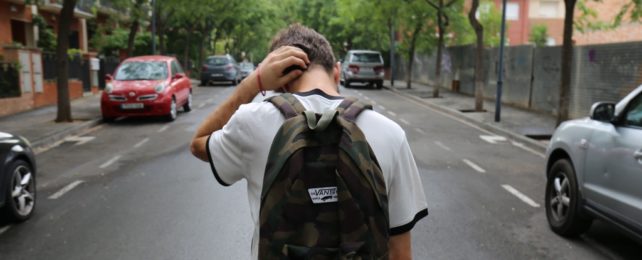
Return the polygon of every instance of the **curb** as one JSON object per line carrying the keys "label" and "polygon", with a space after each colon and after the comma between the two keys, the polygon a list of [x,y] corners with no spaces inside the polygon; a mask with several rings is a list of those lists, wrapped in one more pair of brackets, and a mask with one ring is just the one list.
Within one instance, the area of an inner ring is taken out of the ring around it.
{"label": "curb", "polygon": [[98,125],[102,123],[102,119],[93,119],[75,126],[59,131],[44,137],[38,139],[33,141],[31,141],[32,149],[36,151],[43,150],[53,145],[69,136],[78,134],[87,130],[88,129]]}
{"label": "curb", "polygon": [[415,96],[404,93],[388,86],[384,85],[383,87],[388,90],[408,98],[412,99],[428,106],[431,108],[455,117],[466,122],[473,124],[483,129],[491,132],[495,134],[505,136],[513,140],[522,144],[526,147],[540,153],[545,154],[547,149],[546,145],[542,144],[537,141],[524,136],[507,129],[474,119],[469,117],[457,110],[439,105]]}

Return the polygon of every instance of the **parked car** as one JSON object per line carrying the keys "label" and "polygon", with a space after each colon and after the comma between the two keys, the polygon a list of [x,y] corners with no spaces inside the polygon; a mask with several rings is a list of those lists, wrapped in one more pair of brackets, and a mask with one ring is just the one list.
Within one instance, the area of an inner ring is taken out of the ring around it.
{"label": "parked car", "polygon": [[382,88],[384,77],[384,63],[380,52],[367,50],[349,50],[343,61],[341,75],[342,81],[345,87],[350,87],[353,82],[361,82],[368,83],[375,86],[379,89]]}
{"label": "parked car", "polygon": [[255,67],[253,63],[249,62],[243,62],[239,64],[241,72],[241,79],[243,79],[245,78],[254,71]]}
{"label": "parked car", "polygon": [[212,56],[208,57],[202,67],[201,76],[201,85],[205,86],[213,84],[217,82],[226,82],[236,86],[241,79],[241,69],[238,64],[232,56],[228,54],[229,55],[220,55]]}
{"label": "parked car", "polygon": [[170,121],[174,120],[177,116],[177,108],[182,107],[185,112],[190,112],[192,105],[192,90],[191,83],[177,60],[173,57],[159,56],[142,56],[127,59],[120,64],[113,76],[107,75],[107,83],[101,98],[101,108],[103,119],[108,122],[119,116],[163,116]]}
{"label": "parked car", "polygon": [[567,121],[560,125],[553,135],[547,151],[547,181],[545,199],[547,219],[552,230],[563,236],[577,236],[589,228],[593,219],[597,218],[612,223],[639,241],[642,241],[642,86],[640,86],[616,104],[608,102],[598,102],[592,106],[589,118]]}
{"label": "parked car", "polygon": [[36,164],[35,157],[29,142],[24,138],[0,131],[0,208],[3,215],[11,221],[23,221],[29,218],[33,213],[36,203]]}

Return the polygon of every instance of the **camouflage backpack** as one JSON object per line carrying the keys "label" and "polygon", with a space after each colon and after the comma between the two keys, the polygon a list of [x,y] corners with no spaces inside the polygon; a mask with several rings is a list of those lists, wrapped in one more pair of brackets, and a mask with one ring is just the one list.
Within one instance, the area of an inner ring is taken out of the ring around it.
{"label": "camouflage backpack", "polygon": [[362,110],[373,108],[352,98],[345,98],[336,110],[329,110],[320,115],[306,110],[292,94],[285,94],[269,99],[287,119],[276,134],[270,150],[261,193],[259,259],[387,259],[389,234],[388,203],[384,179],[378,163],[362,132],[354,122]]}

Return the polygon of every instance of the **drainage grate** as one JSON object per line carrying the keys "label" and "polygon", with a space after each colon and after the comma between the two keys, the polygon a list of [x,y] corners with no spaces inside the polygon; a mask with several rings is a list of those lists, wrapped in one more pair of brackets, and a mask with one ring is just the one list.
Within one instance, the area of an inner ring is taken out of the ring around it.
{"label": "drainage grate", "polygon": [[478,111],[474,109],[460,109],[459,111],[463,113],[484,113],[488,111],[486,110],[484,110]]}

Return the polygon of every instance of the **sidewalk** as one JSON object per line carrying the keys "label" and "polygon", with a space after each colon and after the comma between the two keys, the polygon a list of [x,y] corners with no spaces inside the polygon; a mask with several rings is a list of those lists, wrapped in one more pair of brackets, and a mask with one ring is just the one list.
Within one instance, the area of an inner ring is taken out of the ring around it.
{"label": "sidewalk", "polygon": [[395,81],[395,86],[391,89],[389,80],[384,82],[384,87],[393,91],[413,98],[435,109],[476,125],[497,135],[509,138],[539,152],[544,153],[548,144],[548,140],[555,130],[556,126],[556,119],[553,115],[545,114],[518,108],[503,104],[501,108],[501,118],[500,122],[495,122],[495,101],[485,101],[484,106],[485,112],[462,112],[474,110],[474,97],[453,92],[446,89],[441,89],[439,98],[432,98],[433,87],[424,84],[413,82],[411,89],[406,89],[406,81]]}
{"label": "sidewalk", "polygon": [[62,140],[67,136],[77,134],[100,123],[101,122],[100,101],[100,94],[95,94],[71,101],[71,110],[74,121],[69,123],[58,123],[54,122],[57,112],[57,107],[54,105],[23,112],[16,114],[3,117],[0,117],[0,131],[7,132],[25,137],[31,142],[33,148],[37,150]]}

